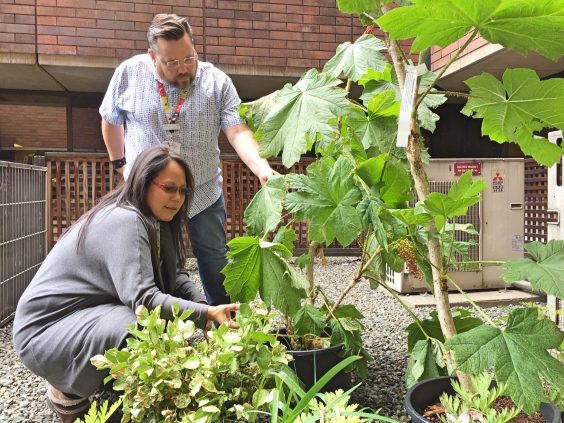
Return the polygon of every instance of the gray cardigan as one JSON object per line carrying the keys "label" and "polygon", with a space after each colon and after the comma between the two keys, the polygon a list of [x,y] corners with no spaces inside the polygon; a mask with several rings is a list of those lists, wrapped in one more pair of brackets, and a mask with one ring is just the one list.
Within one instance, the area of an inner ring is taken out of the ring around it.
{"label": "gray cardigan", "polygon": [[73,226],[57,243],[47,257],[19,301],[13,325],[13,340],[16,351],[26,366],[61,391],[85,397],[93,393],[100,385],[106,373],[97,370],[90,364],[90,358],[110,348],[122,346],[128,332],[128,325],[135,322],[135,309],[141,304],[151,310],[162,304],[161,317],[172,318],[171,305],[176,302],[182,311],[187,309],[194,310],[190,318],[200,327],[205,326],[208,306],[197,302],[206,300],[189,279],[187,274],[176,270],[177,259],[168,223],[160,223],[162,266],[152,263],[148,229],[136,210],[110,206],[98,213],[90,223],[78,251],[76,241],[84,220]]}

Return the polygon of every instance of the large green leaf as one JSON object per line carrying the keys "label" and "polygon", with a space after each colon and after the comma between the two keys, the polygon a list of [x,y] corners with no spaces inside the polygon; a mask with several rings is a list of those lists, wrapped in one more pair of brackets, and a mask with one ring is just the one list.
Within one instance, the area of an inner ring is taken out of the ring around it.
{"label": "large green leaf", "polygon": [[420,226],[427,226],[431,222],[432,218],[428,213],[418,212],[414,209],[398,209],[396,210],[391,210],[391,213],[398,219],[406,225],[411,227]]}
{"label": "large green leaf", "polygon": [[459,179],[454,182],[449,191],[448,195],[435,192],[430,193],[423,204],[428,211],[435,216],[440,216],[444,218],[450,218],[466,214],[469,207],[479,201],[479,194],[485,187],[484,182],[480,179],[473,181],[471,171],[463,173]]}
{"label": "large green leaf", "polygon": [[554,60],[558,59],[564,52],[564,8],[561,1],[547,0],[540,0],[532,2],[528,0],[416,0],[412,6],[397,8],[387,13],[376,21],[394,39],[416,38],[412,46],[412,51],[421,51],[435,45],[444,47],[456,41],[473,28],[477,28],[481,36],[491,43],[498,43],[524,54],[531,50],[536,51]]}
{"label": "large green leaf", "polygon": [[[555,78],[541,81],[536,73],[530,69],[507,69],[503,75],[503,83],[489,73],[467,79],[466,84],[471,88],[470,97],[462,112],[466,115],[483,119],[481,133],[498,142],[515,142],[523,145],[523,149],[532,154],[534,158],[544,164],[550,165],[559,159],[558,151],[553,148],[544,152],[547,140],[534,140],[532,133],[540,129],[551,127],[564,128],[564,78]],[[542,146],[541,153],[530,144],[538,141]],[[549,153],[548,157],[542,155]]]}
{"label": "large green leaf", "polygon": [[247,234],[251,236],[261,236],[268,232],[274,231],[280,222],[282,214],[283,204],[286,193],[284,183],[284,177],[280,175],[273,175],[267,182],[253,197],[251,201],[245,210],[244,215]]}
{"label": "large green leaf", "polygon": [[518,135],[517,136],[518,144],[523,154],[533,157],[537,163],[541,163],[548,167],[550,167],[559,162],[564,152],[563,148],[543,137],[537,136],[536,135],[532,136],[529,128],[523,128],[521,129],[528,132],[520,136],[520,130],[517,131]]}
{"label": "large green leaf", "polygon": [[372,112],[369,108],[368,114],[358,105],[352,105],[347,112],[347,123],[351,128],[356,138],[361,142],[365,150],[375,146],[378,151],[388,151],[391,143],[395,140],[397,128],[397,118],[392,116],[381,116]]}
{"label": "large green leaf", "polygon": [[356,169],[356,174],[370,187],[374,186],[380,183],[382,179],[385,166],[389,159],[389,154],[381,154],[379,155],[368,159],[359,164]]}
{"label": "large green leaf", "polygon": [[256,132],[255,136],[260,142],[260,154],[265,157],[277,156],[282,150],[282,162],[286,167],[290,167],[299,160],[301,155],[307,151],[307,138],[315,140],[318,133],[330,137],[336,129],[327,122],[341,114],[343,109],[348,107],[349,103],[346,97],[346,90],[337,87],[342,81],[323,73],[319,73],[314,69],[310,69],[294,86],[287,84],[276,96],[275,105]]}
{"label": "large green leaf", "polygon": [[300,276],[283,258],[289,258],[290,253],[283,245],[263,242],[254,237],[241,237],[231,240],[228,244],[229,250],[228,254],[229,262],[222,272],[226,277],[224,283],[227,292],[233,301],[248,302],[253,301],[258,293],[264,302],[275,307],[287,315],[293,315],[300,307],[300,300],[306,296],[305,290],[308,286],[307,281]]}
{"label": "large green leaf", "polygon": [[274,100],[278,92],[278,90],[254,101],[241,104],[239,111],[242,118],[244,118],[251,130],[256,131],[275,104]]}
{"label": "large green leaf", "polygon": [[377,93],[391,90],[395,92],[395,97],[398,101],[401,100],[401,91],[400,93],[397,77],[392,67],[388,65],[383,72],[378,72],[370,68],[364,76],[357,82],[364,87],[363,92],[360,98],[364,104],[368,104],[369,100]]}
{"label": "large green leaf", "polygon": [[[472,316],[468,310],[462,309],[457,309],[452,312],[454,322],[457,333],[462,333],[479,326],[483,324],[481,320]],[[419,321],[425,332],[429,337],[437,339],[441,342],[445,341],[438,317],[438,312],[435,310],[431,312],[431,318]],[[408,336],[408,353],[410,353],[418,341],[426,339],[425,335],[416,323],[411,323],[406,329]]]}
{"label": "large green leaf", "polygon": [[224,283],[225,288],[227,292],[234,301],[238,301],[246,303],[254,300],[258,291],[261,278],[262,277],[260,265],[260,251],[258,238],[252,237],[236,237],[228,243],[229,250],[228,254],[229,262],[222,272],[226,277]]}
{"label": "large green leaf", "polygon": [[320,310],[309,304],[305,304],[302,308],[300,308],[293,318],[295,334],[298,335],[311,335],[320,336],[326,324],[325,315]]}
{"label": "large green leaf", "polygon": [[339,77],[342,73],[348,78],[354,81],[358,81],[370,68],[379,71],[383,71],[389,63],[380,51],[385,50],[385,45],[382,41],[370,34],[359,37],[354,43],[348,41],[341,44],[337,47],[336,54],[324,65],[323,72],[335,77]]}
{"label": "large green leaf", "polygon": [[360,218],[355,208],[361,197],[360,192],[354,184],[352,176],[353,165],[343,155],[333,164],[327,159],[319,160],[307,168],[307,175],[295,175],[288,179],[289,188],[297,190],[288,194],[286,200],[286,209],[308,220],[309,226],[309,238],[314,241],[330,243],[336,238],[342,246],[347,246],[355,239],[362,229]]}
{"label": "large green leaf", "polygon": [[447,341],[446,346],[454,351],[455,359],[458,367],[461,371],[469,373],[478,373],[493,366],[497,382],[507,383],[507,394],[528,413],[539,409],[540,403],[548,400],[544,394],[543,379],[552,384],[558,389],[564,389],[564,366],[547,351],[559,347],[564,340],[564,335],[550,319],[539,319],[538,312],[535,308],[522,308],[511,311],[505,330],[489,326],[481,326],[456,336]]}
{"label": "large green leaf", "polygon": [[408,201],[412,199],[413,197],[411,190],[411,179],[406,169],[398,162],[388,162],[383,175],[383,185],[380,191],[381,197],[385,204],[391,208],[402,208],[406,207]]}
{"label": "large green leaf", "polygon": [[503,264],[501,267],[507,271],[501,277],[507,282],[512,282],[526,280],[530,282],[533,288],[542,290],[548,294],[564,299],[564,240],[551,240],[546,245],[536,241],[527,244],[525,247],[533,259],[526,258],[518,259],[512,259]]}
{"label": "large green leaf", "polygon": [[297,235],[294,228],[290,227],[283,226],[279,228],[279,229],[273,239],[273,243],[278,243],[284,245],[292,254],[294,249],[294,243],[297,239]]}
{"label": "large green leaf", "polygon": [[370,355],[368,353],[363,347],[361,333],[364,329],[364,327],[358,320],[348,317],[344,317],[331,320],[331,345],[336,345],[340,343],[344,344],[344,356],[355,355],[361,355],[364,359],[359,362],[356,362],[354,366],[358,372],[359,376],[363,377],[367,377],[367,361],[371,359]]}
{"label": "large green leaf", "polygon": [[476,179],[474,182],[471,171],[467,171],[454,181],[449,190],[448,196],[454,200],[459,200],[469,198],[476,199],[479,195],[485,188],[485,184],[482,179]]}
{"label": "large green leaf", "polygon": [[446,364],[443,358],[445,351],[444,345],[435,338],[420,340],[416,343],[411,353],[406,371],[406,384],[409,388],[420,381],[440,376],[444,376],[448,374]]}

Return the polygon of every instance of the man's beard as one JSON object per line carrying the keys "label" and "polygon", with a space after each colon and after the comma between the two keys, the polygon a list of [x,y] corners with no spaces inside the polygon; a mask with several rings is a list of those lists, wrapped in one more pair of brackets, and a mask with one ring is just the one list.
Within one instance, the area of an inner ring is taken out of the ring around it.
{"label": "man's beard", "polygon": [[172,82],[171,80],[171,85],[175,86],[177,88],[181,88],[183,89],[187,87],[192,83],[193,79],[192,75],[188,73],[184,74],[181,74],[176,76]]}
{"label": "man's beard", "polygon": [[[191,84],[194,79],[195,71],[194,75],[188,72],[181,74],[176,75],[173,79],[168,79],[161,71],[157,66],[157,72],[161,79],[173,86],[177,88],[183,89],[187,87]],[[183,78],[188,77],[185,79]]]}

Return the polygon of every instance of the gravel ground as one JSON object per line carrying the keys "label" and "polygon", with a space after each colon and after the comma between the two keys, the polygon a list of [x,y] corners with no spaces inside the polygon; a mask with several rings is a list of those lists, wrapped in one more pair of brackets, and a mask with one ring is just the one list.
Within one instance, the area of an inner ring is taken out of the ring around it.
{"label": "gravel ground", "polygon": [[[374,359],[369,365],[369,376],[362,383],[353,396],[354,400],[363,406],[374,409],[381,408],[381,414],[403,421],[408,421],[402,403],[405,392],[404,381],[404,371],[407,363],[406,350],[407,341],[404,329],[411,323],[411,319],[405,310],[388,294],[382,290],[372,290],[364,280],[350,292],[345,302],[356,306],[365,316],[366,330],[363,337],[366,348]],[[53,423],[58,422],[53,413],[46,407],[44,397],[47,385],[43,380],[34,375],[25,368],[14,353],[11,340],[11,323],[0,329],[0,422]],[[316,277],[330,299],[336,299],[338,293],[346,284],[357,269],[359,262],[356,258],[329,258],[329,265],[316,267]],[[427,316],[431,309],[420,308],[415,312],[421,316]],[[487,313],[493,316],[499,315],[501,310],[496,308],[489,308]],[[188,262],[188,269],[195,269],[194,262]],[[196,280],[198,272],[192,272]]]}

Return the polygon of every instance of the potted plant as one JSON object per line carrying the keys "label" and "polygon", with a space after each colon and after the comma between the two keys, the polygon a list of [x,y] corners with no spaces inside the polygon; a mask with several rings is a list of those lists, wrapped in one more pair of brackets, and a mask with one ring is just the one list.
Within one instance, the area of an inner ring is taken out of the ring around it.
{"label": "potted plant", "polygon": [[[462,113],[483,120],[482,133],[498,143],[515,143],[538,162],[550,166],[560,160],[563,150],[538,134],[543,128],[564,127],[564,86],[562,78],[542,80],[531,69],[506,69],[501,80],[487,73],[466,80],[470,93],[440,91],[435,87],[446,70],[478,36],[522,53],[534,51],[556,61],[564,52],[561,3],[544,1],[532,3],[520,0],[477,1],[428,0],[387,2],[338,0],[340,11],[358,14],[364,23],[384,30],[383,41],[367,33],[353,43],[343,43],[320,72],[312,68],[299,81],[241,109],[260,143],[264,157],[281,155],[283,164],[289,167],[308,151],[314,151],[316,159],[307,169],[307,175],[289,174],[271,179],[254,198],[245,213],[248,235],[230,241],[230,262],[224,270],[226,289],[232,298],[249,302],[259,293],[262,299],[282,311],[291,338],[321,336],[324,326],[331,326],[330,344],[344,343],[345,353],[366,355],[361,343],[361,312],[343,302],[348,292],[365,277],[374,286],[386,287],[386,267],[401,271],[405,265],[426,282],[436,298],[436,314],[440,335],[435,337],[426,324],[415,320],[423,339],[414,341],[408,372],[411,383],[446,372],[457,372],[464,390],[472,390],[467,374],[492,368],[499,383],[508,383],[507,394],[528,413],[547,400],[546,386],[554,392],[564,392],[564,366],[550,353],[559,350],[564,339],[562,331],[534,306],[512,310],[503,326],[478,310],[485,323],[464,324],[465,316],[453,316],[448,297],[449,286],[459,287],[449,276],[449,266],[466,261],[469,243],[457,240],[459,232],[476,233],[473,227],[453,222],[479,200],[485,183],[466,172],[452,186],[447,194],[430,193],[424,166],[429,157],[424,144],[423,130],[432,132],[439,117],[432,111],[451,96],[467,100]],[[531,243],[525,247],[533,258],[498,262],[506,271],[502,278],[508,282],[526,279],[535,287],[560,298],[564,296],[564,241],[552,241],[546,245]],[[335,240],[345,246],[357,239],[362,249],[359,270],[337,298],[327,299],[312,278],[315,254]],[[309,253],[306,259],[307,279],[302,278],[289,261],[295,236],[282,211],[308,224]],[[433,46],[446,47],[466,34],[464,43],[437,75],[425,68],[424,60]],[[413,38],[412,51],[420,53],[418,63],[408,58],[399,46],[398,40]],[[359,99],[351,98],[352,83],[363,89]]]}
{"label": "potted plant", "polygon": [[[164,421],[168,422],[191,421],[205,422],[226,421],[255,421],[258,410],[268,410],[275,384],[276,374],[286,368],[289,358],[285,349],[270,332],[275,315],[260,304],[251,307],[242,303],[235,320],[239,325],[238,330],[231,330],[224,324],[208,332],[208,339],[197,342],[192,339],[196,329],[194,323],[187,319],[191,311],[186,311],[180,315],[177,307],[173,308],[173,320],[167,321],[160,317],[160,306],[148,313],[146,308],[137,313],[137,324],[131,326],[127,344],[123,349],[113,348],[90,359],[98,369],[109,369],[109,374],[105,381],[113,380],[113,390],[121,393],[118,400],[123,414],[122,421],[143,422]],[[103,407],[98,417],[109,414]],[[117,406],[112,406],[112,414]]]}

